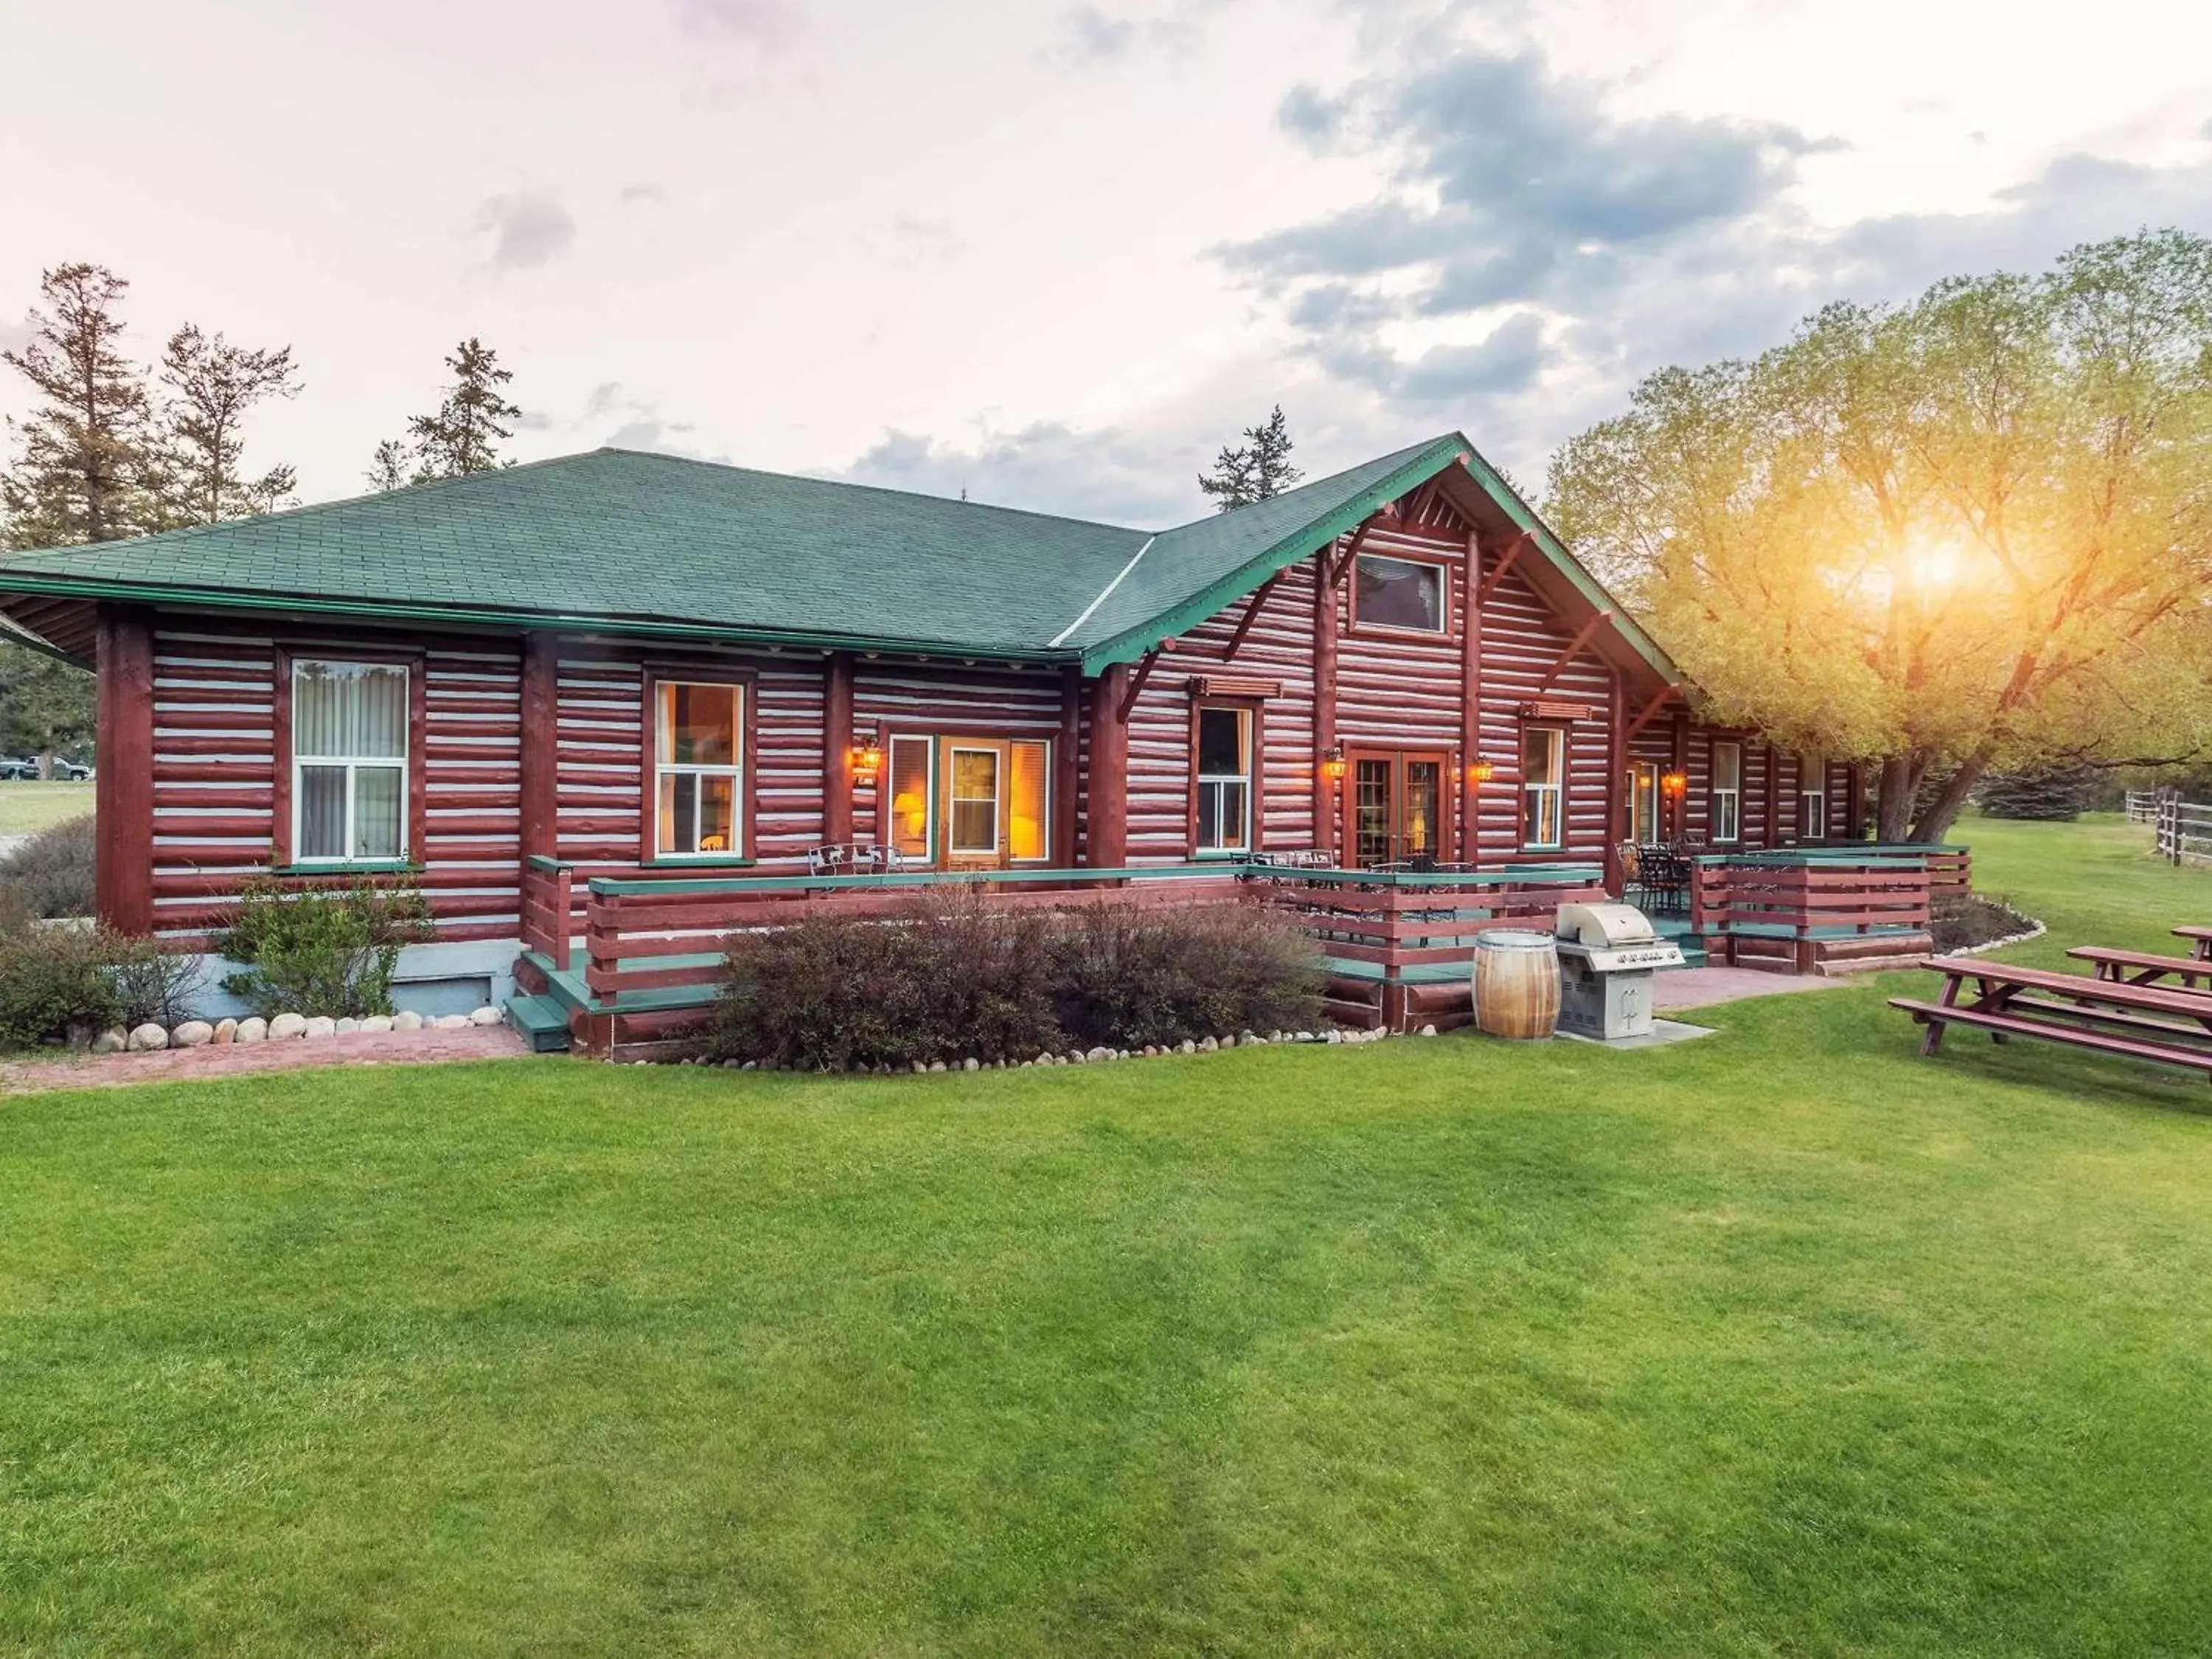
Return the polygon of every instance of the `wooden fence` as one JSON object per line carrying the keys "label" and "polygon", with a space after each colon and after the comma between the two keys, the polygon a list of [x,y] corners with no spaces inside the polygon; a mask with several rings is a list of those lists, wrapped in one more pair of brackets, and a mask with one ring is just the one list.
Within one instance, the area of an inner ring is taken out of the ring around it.
{"label": "wooden fence", "polygon": [[2198,866],[2212,865],[2212,805],[2183,801],[2176,792],[2162,792],[2154,805],[2153,819],[2157,854],[2177,865]]}
{"label": "wooden fence", "polygon": [[1731,965],[1797,974],[1825,974],[1903,963],[1933,949],[1929,927],[1932,907],[1940,897],[1971,890],[1971,857],[1965,847],[1870,847],[1702,856],[1692,866],[1691,925],[1713,957]]}

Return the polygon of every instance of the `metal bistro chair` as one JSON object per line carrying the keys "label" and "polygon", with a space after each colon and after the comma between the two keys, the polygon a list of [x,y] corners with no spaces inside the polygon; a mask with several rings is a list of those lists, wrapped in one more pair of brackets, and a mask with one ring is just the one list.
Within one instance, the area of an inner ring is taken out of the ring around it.
{"label": "metal bistro chair", "polygon": [[907,859],[893,847],[839,843],[811,847],[806,854],[809,875],[818,877],[836,877],[897,873],[909,867]]}

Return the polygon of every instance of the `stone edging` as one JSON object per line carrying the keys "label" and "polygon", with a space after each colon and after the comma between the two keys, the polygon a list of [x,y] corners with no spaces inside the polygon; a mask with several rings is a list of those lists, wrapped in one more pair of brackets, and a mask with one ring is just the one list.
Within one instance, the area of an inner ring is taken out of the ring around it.
{"label": "stone edging", "polygon": [[2006,936],[1976,945],[1964,947],[1938,954],[1943,957],[1977,957],[2013,945],[2031,941],[2044,936],[2048,929],[2043,921],[2036,919],[2027,931]]}

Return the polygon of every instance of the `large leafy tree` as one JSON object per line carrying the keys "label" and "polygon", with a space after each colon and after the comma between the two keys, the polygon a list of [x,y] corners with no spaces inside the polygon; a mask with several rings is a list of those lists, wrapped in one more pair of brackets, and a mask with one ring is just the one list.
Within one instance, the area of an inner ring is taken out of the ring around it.
{"label": "large leafy tree", "polygon": [[1938,839],[1991,766],[2073,762],[2112,765],[2193,754],[2212,742],[2212,242],[2170,230],[2078,247],[2044,274],[1948,280],[1901,308],[1832,305],[1759,360],[1660,372],[1636,389],[1628,412],[1575,437],[1553,459],[1547,502],[1553,519],[1668,641],[1724,721],[1759,725],[1789,742],[1879,763],[1884,837]]}
{"label": "large leafy tree", "polygon": [[189,323],[172,335],[163,353],[161,380],[170,393],[164,414],[167,441],[167,492],[177,515],[187,523],[212,523],[264,514],[285,503],[296,489],[295,468],[282,464],[253,478],[242,474],[243,422],[253,406],[272,397],[295,397],[300,388],[289,347],[256,350],[228,343],[220,332],[210,337]]}
{"label": "large leafy tree", "polygon": [[1223,447],[1211,471],[1199,476],[1200,490],[1213,499],[1219,512],[1271,498],[1297,483],[1304,475],[1288,459],[1294,447],[1279,404],[1264,423],[1243,429],[1243,444]]}
{"label": "large leafy tree", "polygon": [[[503,389],[513,378],[512,372],[498,367],[495,351],[471,336],[444,361],[455,378],[437,411],[409,419],[409,435],[416,465],[416,480],[455,477],[492,469],[499,465],[497,444],[513,435],[510,423],[522,410],[506,398]],[[387,455],[380,448],[378,467],[384,467]]]}

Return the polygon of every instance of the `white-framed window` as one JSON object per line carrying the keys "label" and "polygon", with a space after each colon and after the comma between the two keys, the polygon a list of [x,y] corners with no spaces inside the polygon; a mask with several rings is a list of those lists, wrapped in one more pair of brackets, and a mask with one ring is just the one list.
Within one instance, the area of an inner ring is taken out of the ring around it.
{"label": "white-framed window", "polygon": [[1557,850],[1564,845],[1565,732],[1557,727],[1525,727],[1522,742],[1522,846],[1528,850]]}
{"label": "white-framed window", "polygon": [[398,860],[407,856],[410,670],[403,665],[295,658],[289,696],[292,758],[292,856],[295,862],[337,865]]}
{"label": "white-framed window", "polygon": [[895,735],[890,739],[888,822],[884,833],[890,846],[903,858],[927,862],[935,857],[935,739],[926,735]]}
{"label": "white-framed window", "polygon": [[1741,839],[1741,746],[1735,740],[1717,740],[1712,744],[1711,798],[1711,837],[1717,842],[1735,842]]}
{"label": "white-framed window", "polygon": [[1002,750],[997,747],[973,747],[948,744],[949,852],[955,857],[996,856],[1000,844],[1000,805],[1002,776]]}
{"label": "white-framed window", "polygon": [[745,686],[732,682],[655,681],[655,855],[664,859],[732,859],[744,856],[742,815]]}
{"label": "white-framed window", "polygon": [[1377,627],[1435,634],[1447,632],[1448,570],[1440,564],[1364,553],[1356,560],[1353,622],[1357,627]]}
{"label": "white-framed window", "polygon": [[1659,837],[1659,766],[1655,761],[1632,761],[1628,763],[1626,780],[1627,804],[1626,839],[1638,847],[1656,844]]}
{"label": "white-framed window", "polygon": [[1197,710],[1194,785],[1196,794],[1196,849],[1201,851],[1248,851],[1251,846],[1253,747],[1253,716],[1250,709],[1227,706],[1202,706]]}
{"label": "white-framed window", "polygon": [[1814,756],[1800,759],[1800,837],[1813,839],[1825,838],[1827,833],[1827,815],[1826,763],[1824,757]]}

